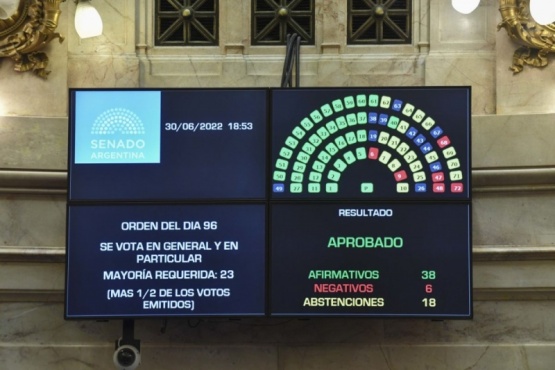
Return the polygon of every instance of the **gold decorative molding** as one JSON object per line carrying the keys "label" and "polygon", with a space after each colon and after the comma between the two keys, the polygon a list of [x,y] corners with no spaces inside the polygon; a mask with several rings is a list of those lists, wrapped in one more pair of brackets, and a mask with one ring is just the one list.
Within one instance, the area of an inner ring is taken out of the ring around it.
{"label": "gold decorative molding", "polygon": [[46,69],[48,64],[48,58],[45,52],[41,51],[48,43],[54,39],[58,39],[61,43],[64,39],[59,33],[55,32],[61,12],[60,7],[61,2],[65,2],[65,0],[19,0],[19,6],[16,12],[7,19],[0,20],[0,57],[7,57],[12,59],[15,63],[14,70],[20,72],[32,71],[38,76],[42,78],[46,78],[50,72]]}
{"label": "gold decorative molding", "polygon": [[555,51],[555,24],[541,25],[535,22],[530,14],[530,9],[529,0],[499,0],[499,10],[501,14],[502,20],[497,27],[498,32],[502,27],[506,30],[510,38],[521,46],[513,54],[512,66],[510,68],[514,73],[518,73],[522,71],[525,65],[536,67],[545,67],[548,63],[547,55]]}

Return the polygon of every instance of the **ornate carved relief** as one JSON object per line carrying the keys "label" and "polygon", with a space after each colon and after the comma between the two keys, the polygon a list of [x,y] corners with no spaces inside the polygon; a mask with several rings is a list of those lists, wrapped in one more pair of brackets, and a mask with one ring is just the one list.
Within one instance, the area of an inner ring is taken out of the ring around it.
{"label": "ornate carved relief", "polygon": [[59,20],[60,10],[60,3],[66,0],[20,0],[18,10],[8,18],[0,20],[0,57],[10,57],[15,63],[14,69],[19,72],[33,71],[37,75],[42,78],[46,78],[50,71],[47,70],[48,58],[45,52],[40,51],[53,39],[58,39],[61,43],[64,39],[59,33],[55,32]]}
{"label": "ornate carved relief", "polygon": [[510,68],[514,73],[518,73],[522,71],[525,65],[536,67],[545,67],[548,63],[547,55],[555,51],[555,24],[546,25],[544,26],[536,23],[530,15],[530,11],[529,0],[499,0],[500,7],[499,8],[502,17],[502,21],[497,27],[497,29],[505,28],[510,38],[514,41],[521,45],[513,54],[513,62]]}

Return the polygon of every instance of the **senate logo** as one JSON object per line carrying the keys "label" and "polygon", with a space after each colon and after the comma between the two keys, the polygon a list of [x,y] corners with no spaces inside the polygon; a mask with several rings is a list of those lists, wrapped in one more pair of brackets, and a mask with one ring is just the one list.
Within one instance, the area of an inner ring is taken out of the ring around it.
{"label": "senate logo", "polygon": [[75,124],[75,163],[103,164],[142,163],[160,163],[160,91],[102,91],[76,91]]}

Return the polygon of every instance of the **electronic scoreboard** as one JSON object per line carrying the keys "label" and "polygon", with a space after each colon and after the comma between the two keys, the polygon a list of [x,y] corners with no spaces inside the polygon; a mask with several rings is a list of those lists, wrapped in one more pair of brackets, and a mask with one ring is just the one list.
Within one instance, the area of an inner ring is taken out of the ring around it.
{"label": "electronic scoreboard", "polygon": [[166,317],[286,317],[389,317],[472,318],[470,138],[470,87],[459,87],[365,88],[239,89],[70,89],[66,290],[65,318],[75,319]]}

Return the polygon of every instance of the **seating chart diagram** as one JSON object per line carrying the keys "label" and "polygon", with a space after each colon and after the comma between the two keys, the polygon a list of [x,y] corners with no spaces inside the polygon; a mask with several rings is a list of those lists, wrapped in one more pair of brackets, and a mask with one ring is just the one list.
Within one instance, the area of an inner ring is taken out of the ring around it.
{"label": "seating chart diagram", "polygon": [[458,101],[460,106],[466,107],[469,97],[463,90],[434,89],[414,91],[389,89],[333,90],[318,90],[305,89],[298,91],[273,91],[273,157],[272,194],[274,198],[347,198],[370,199],[380,197],[411,199],[464,199],[469,197],[469,178],[468,155],[469,133],[460,130],[468,127],[469,113],[452,104]]}

